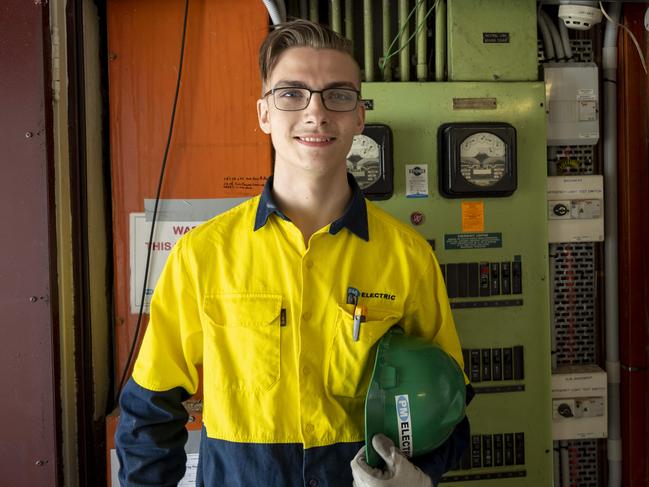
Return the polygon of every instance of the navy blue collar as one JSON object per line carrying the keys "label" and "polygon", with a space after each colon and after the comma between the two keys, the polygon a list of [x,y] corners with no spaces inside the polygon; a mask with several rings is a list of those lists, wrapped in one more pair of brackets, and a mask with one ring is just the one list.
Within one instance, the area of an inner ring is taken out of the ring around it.
{"label": "navy blue collar", "polygon": [[[342,216],[338,219],[332,222],[329,229],[329,233],[333,235],[337,234],[341,229],[345,227],[360,238],[369,242],[369,233],[368,228],[366,203],[363,194],[354,177],[348,173],[347,175],[348,183],[352,190],[352,196]],[[270,215],[274,214],[286,221],[290,221],[289,217],[282,213],[275,203],[272,196],[272,188],[273,176],[271,175],[268,179],[261,194],[256,214],[254,229],[256,231],[265,225]]]}

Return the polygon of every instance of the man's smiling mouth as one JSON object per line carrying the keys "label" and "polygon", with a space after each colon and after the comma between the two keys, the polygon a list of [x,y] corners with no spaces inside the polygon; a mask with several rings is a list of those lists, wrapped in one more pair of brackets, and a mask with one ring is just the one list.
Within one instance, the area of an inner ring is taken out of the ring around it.
{"label": "man's smiling mouth", "polygon": [[334,141],[335,137],[328,136],[314,135],[307,136],[298,136],[294,137],[297,141],[305,145],[318,146],[322,145],[326,145]]}

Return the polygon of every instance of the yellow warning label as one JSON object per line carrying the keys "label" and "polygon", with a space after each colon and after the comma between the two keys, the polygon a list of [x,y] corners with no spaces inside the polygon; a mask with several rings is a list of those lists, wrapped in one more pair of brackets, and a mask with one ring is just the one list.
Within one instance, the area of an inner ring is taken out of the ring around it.
{"label": "yellow warning label", "polygon": [[462,219],[462,232],[484,232],[484,201],[465,201],[461,203]]}

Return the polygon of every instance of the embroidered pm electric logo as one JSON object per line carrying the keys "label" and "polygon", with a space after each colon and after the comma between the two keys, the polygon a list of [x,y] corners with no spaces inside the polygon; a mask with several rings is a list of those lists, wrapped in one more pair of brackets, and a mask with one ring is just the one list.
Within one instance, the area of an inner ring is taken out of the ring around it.
{"label": "embroidered pm electric logo", "polygon": [[396,301],[396,295],[389,292],[369,292],[361,291],[351,286],[347,288],[347,304],[358,304],[359,298],[372,299],[382,299],[390,301]]}
{"label": "embroidered pm electric logo", "polygon": [[398,422],[399,448],[407,457],[411,457],[413,444],[412,442],[411,423],[411,416],[409,398],[407,394],[403,395],[399,395],[395,396],[395,400],[397,417]]}

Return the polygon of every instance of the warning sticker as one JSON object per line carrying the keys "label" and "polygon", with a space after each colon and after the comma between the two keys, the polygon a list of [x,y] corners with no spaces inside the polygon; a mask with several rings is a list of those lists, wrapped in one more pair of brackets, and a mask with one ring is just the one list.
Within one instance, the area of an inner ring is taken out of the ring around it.
{"label": "warning sticker", "polygon": [[465,234],[448,234],[444,235],[444,246],[446,250],[478,249],[489,248],[502,248],[502,233],[467,233]]}
{"label": "warning sticker", "polygon": [[484,232],[484,201],[465,201],[461,203],[462,225],[462,232]]}

